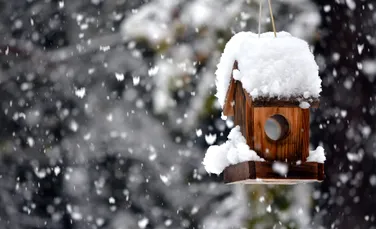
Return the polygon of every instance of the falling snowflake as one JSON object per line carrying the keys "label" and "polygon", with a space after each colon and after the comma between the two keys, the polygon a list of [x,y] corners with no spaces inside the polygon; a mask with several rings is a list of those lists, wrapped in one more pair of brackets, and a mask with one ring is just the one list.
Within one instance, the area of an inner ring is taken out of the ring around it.
{"label": "falling snowflake", "polygon": [[118,81],[123,81],[124,79],[124,74],[120,73],[115,73],[115,76]]}
{"label": "falling snowflake", "polygon": [[133,79],[133,85],[135,85],[135,86],[139,84],[140,82],[140,77],[138,76],[134,76]]}
{"label": "falling snowflake", "polygon": [[75,91],[75,95],[80,98],[83,98],[84,97],[86,93],[86,89],[83,87],[79,89],[76,89]]}
{"label": "falling snowflake", "polygon": [[146,218],[144,218],[140,220],[139,219],[138,224],[139,228],[142,229],[146,228],[147,224],[148,226],[149,220]]}
{"label": "falling snowflake", "polygon": [[216,140],[217,136],[216,134],[208,134],[210,135],[205,135],[205,139],[208,145],[213,145]]}

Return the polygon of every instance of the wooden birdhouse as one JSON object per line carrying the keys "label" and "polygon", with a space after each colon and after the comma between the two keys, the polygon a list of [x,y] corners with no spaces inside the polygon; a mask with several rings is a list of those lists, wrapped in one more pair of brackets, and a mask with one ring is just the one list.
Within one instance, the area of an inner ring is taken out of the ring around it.
{"label": "wooden birdhouse", "polygon": [[[225,183],[257,183],[290,184],[301,182],[323,181],[324,175],[324,163],[325,157],[321,147],[314,151],[309,151],[310,120],[310,108],[317,108],[319,104],[319,94],[321,90],[321,81],[318,75],[318,67],[310,50],[307,43],[284,32],[278,34],[278,38],[274,38],[271,33],[262,34],[261,37],[249,32],[242,32],[234,36],[226,46],[216,73],[217,77],[217,96],[222,107],[224,116],[233,117],[234,126],[240,126],[240,131],[249,150],[244,150],[244,146],[238,148],[237,143],[231,143],[233,137],[229,136],[229,140],[224,146],[212,147],[208,151],[203,163],[210,169],[210,158],[215,158],[209,154],[215,154],[214,150],[227,155],[220,163],[227,165],[223,172]],[[251,153],[255,153],[258,155],[246,157]],[[231,156],[226,151],[231,151]],[[257,157],[257,161],[251,159]]]}

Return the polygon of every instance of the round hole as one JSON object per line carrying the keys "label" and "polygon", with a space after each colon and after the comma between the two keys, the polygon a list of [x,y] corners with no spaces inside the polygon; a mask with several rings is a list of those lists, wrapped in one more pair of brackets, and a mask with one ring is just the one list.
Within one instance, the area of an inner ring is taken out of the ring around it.
{"label": "round hole", "polygon": [[264,130],[268,138],[275,141],[281,140],[287,136],[289,132],[289,124],[287,120],[284,116],[278,114],[272,116],[267,119],[264,126]]}

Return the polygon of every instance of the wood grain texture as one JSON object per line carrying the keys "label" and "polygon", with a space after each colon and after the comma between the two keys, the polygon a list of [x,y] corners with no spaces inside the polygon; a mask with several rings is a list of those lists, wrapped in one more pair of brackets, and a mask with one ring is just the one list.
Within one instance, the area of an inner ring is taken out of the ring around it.
{"label": "wood grain texture", "polygon": [[227,92],[226,97],[225,103],[223,109],[223,114],[226,116],[230,116],[228,117],[234,116],[234,107],[235,93],[236,83],[234,79],[232,78],[231,77],[230,85]]}
{"label": "wood grain texture", "polygon": [[309,151],[310,133],[310,110],[308,109],[304,109],[296,108],[299,109],[302,114],[301,121],[301,130],[300,134],[302,143],[301,148],[301,157],[300,159],[302,162],[306,162],[309,155]]}
{"label": "wood grain texture", "polygon": [[286,175],[282,177],[279,173],[274,172],[272,168],[273,162],[261,162],[249,161],[227,167],[224,172],[224,179],[225,183],[254,183],[261,184],[265,183],[284,184],[290,184],[304,182],[321,182],[324,178],[324,164],[313,162],[308,162],[302,163],[298,165],[293,163],[288,164],[288,171]]}
{"label": "wood grain texture", "polygon": [[[234,108],[235,92],[236,82],[233,77],[233,71],[231,71],[231,75],[229,88],[227,90],[224,107],[223,108],[223,114],[226,116],[233,116],[234,114]],[[231,70],[238,69],[238,64],[236,60],[233,65],[233,69]]]}
{"label": "wood grain texture", "polygon": [[245,99],[246,97],[245,105],[245,109],[246,113],[245,118],[245,125],[246,129],[245,131],[245,135],[246,141],[250,149],[254,149],[254,111],[253,107],[252,100],[247,100],[248,96],[247,97],[247,93],[243,88],[243,92]]}
{"label": "wood grain texture", "polygon": [[[309,152],[309,109],[278,107],[256,107],[254,110],[254,150],[267,161],[275,161],[275,160],[287,162],[294,162],[299,161],[305,162]],[[290,129],[289,133],[283,140],[274,141],[268,138],[265,132],[264,127],[266,120],[271,116],[276,114],[283,115],[289,123]]]}
{"label": "wood grain texture", "polygon": [[243,91],[242,86],[240,82],[236,81],[235,85],[235,96],[234,115],[234,122],[235,126],[238,125],[239,125],[242,133],[246,138],[247,135],[246,128],[247,126],[245,125],[246,121],[246,102]]}
{"label": "wood grain texture", "polygon": [[241,132],[246,139],[248,146],[252,149],[254,148],[253,139],[253,110],[252,106],[248,103],[246,99],[246,95],[241,83],[241,82],[236,81],[235,94],[234,118],[234,124],[240,126]]}
{"label": "wood grain texture", "polygon": [[229,183],[229,182],[245,180],[250,179],[254,179],[255,175],[255,166],[249,166],[247,161],[246,163],[241,163],[234,166],[230,166],[225,169],[224,174],[224,179],[225,183]]}

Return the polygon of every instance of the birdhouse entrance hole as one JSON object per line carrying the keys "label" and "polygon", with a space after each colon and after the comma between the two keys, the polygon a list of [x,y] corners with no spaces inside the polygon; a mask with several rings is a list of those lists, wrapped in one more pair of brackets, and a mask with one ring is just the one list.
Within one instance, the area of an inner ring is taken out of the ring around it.
{"label": "birdhouse entrance hole", "polygon": [[274,141],[282,140],[283,139],[288,136],[288,135],[290,131],[290,127],[289,123],[285,117],[279,114],[275,114],[268,118],[265,123],[264,128],[265,133],[268,138]]}

